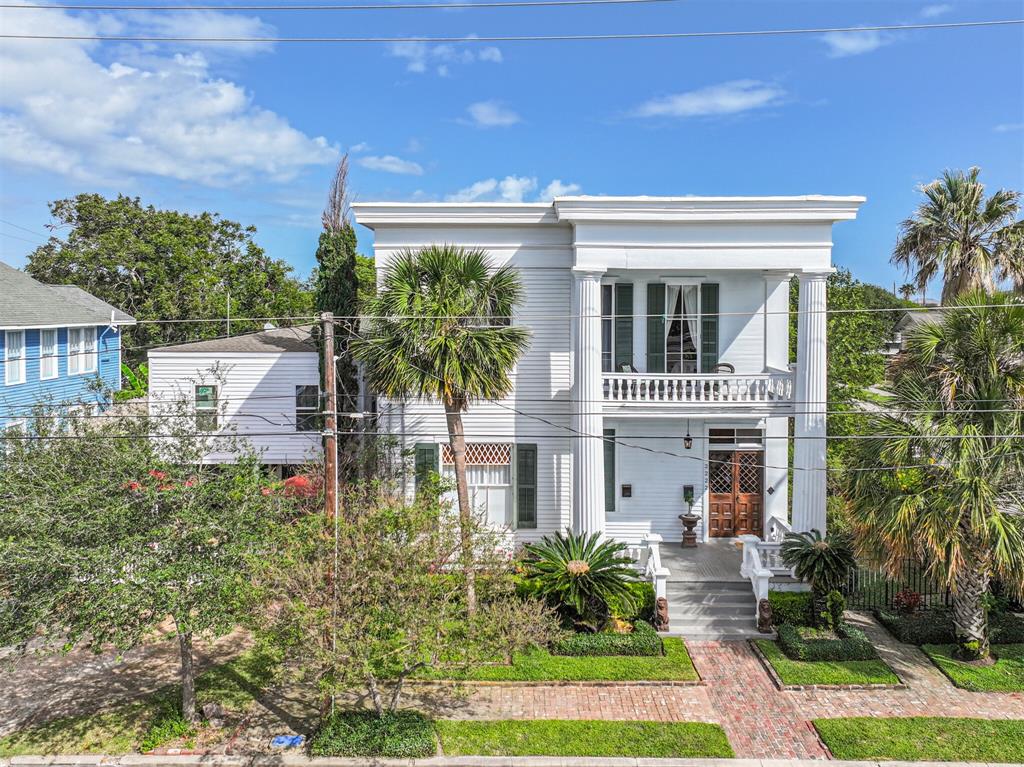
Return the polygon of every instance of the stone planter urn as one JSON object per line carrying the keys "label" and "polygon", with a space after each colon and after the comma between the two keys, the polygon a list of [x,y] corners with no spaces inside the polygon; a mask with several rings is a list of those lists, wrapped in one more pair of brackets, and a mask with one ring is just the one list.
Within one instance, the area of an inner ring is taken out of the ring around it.
{"label": "stone planter urn", "polygon": [[684,529],[682,539],[681,546],[685,548],[690,547],[697,547],[697,539],[695,531],[695,527],[701,521],[699,516],[690,511],[679,516]]}

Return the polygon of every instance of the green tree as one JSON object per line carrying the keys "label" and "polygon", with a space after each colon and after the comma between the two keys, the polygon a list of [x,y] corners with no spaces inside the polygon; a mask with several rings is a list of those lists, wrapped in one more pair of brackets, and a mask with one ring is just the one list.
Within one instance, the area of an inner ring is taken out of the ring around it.
{"label": "green tree", "polygon": [[[25,434],[6,436],[0,461],[0,615],[0,645],[25,647],[30,640],[42,636],[46,645],[67,651],[81,645],[100,653],[111,645],[121,652],[155,638],[162,622],[171,617],[180,657],[181,709],[186,720],[196,720],[193,640],[225,634],[252,615],[260,595],[252,581],[253,557],[265,556],[293,500],[268,492],[269,483],[256,456],[233,438],[195,434],[195,415],[175,406],[174,417],[75,421],[57,425],[42,407]],[[203,455],[214,450],[238,450],[238,462],[212,466],[202,462]],[[156,432],[165,436],[158,442],[149,437]]]}
{"label": "green tree", "polygon": [[918,286],[913,283],[908,282],[903,284],[899,287],[899,295],[905,300],[911,300],[919,291]]}
{"label": "green tree", "polygon": [[978,289],[993,293],[999,283],[1010,281],[1018,292],[1024,290],[1024,221],[1016,220],[1020,210],[1021,193],[1010,190],[998,190],[986,199],[984,186],[979,180],[980,168],[974,166],[967,172],[946,170],[940,178],[920,188],[924,197],[915,214],[901,223],[899,236],[891,260],[912,274],[914,284],[922,291],[930,280],[941,272],[943,281],[942,304],[950,303],[959,294]]}
{"label": "green tree", "polygon": [[[954,623],[961,657],[975,659],[989,656],[989,640],[984,597],[994,576],[1020,593],[1024,583],[1024,441],[1020,436],[1024,431],[1024,304],[996,308],[987,304],[1014,302],[1009,294],[990,295],[977,290],[958,299],[949,310],[911,330],[906,355],[895,367],[890,411],[873,415],[867,432],[884,436],[862,442],[847,478],[854,509],[854,527],[859,549],[894,573],[905,558],[926,562],[933,575],[952,589]],[[896,470],[877,470],[884,466],[896,466]]]}
{"label": "green tree", "polygon": [[455,469],[463,553],[462,562],[467,571],[467,607],[471,614],[476,609],[475,580],[473,573],[472,511],[467,487],[465,441],[462,415],[475,400],[504,398],[511,390],[511,370],[527,347],[530,335],[525,328],[512,326],[510,319],[524,292],[518,274],[507,266],[492,271],[484,251],[436,244],[417,251],[403,250],[387,266],[379,293],[368,306],[371,319],[365,338],[353,343],[354,354],[362,362],[370,386],[389,399],[428,398],[440,401],[444,407]]}
{"label": "green tree", "polygon": [[[122,196],[109,200],[98,194],[83,194],[49,203],[55,235],[30,254],[26,271],[45,283],[76,285],[141,320],[177,320],[158,324],[142,324],[124,329],[125,361],[132,365],[145,360],[145,347],[210,338],[226,334],[229,296],[231,316],[238,317],[277,317],[310,316],[312,308],[311,297],[284,262],[268,257],[254,241],[255,230],[206,211],[196,215],[141,205],[140,199]],[[231,320],[231,333],[262,328],[264,321]],[[224,318],[224,322],[188,322]]]}

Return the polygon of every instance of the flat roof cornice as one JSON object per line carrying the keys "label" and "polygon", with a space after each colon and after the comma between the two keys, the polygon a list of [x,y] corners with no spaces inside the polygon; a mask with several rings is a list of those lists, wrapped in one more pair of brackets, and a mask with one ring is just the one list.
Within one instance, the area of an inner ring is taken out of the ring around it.
{"label": "flat roof cornice", "polygon": [[355,203],[351,206],[357,222],[372,229],[381,224],[402,226],[452,224],[470,225],[477,224],[502,224],[511,225],[534,224],[558,224],[552,203],[413,203],[391,202]]}

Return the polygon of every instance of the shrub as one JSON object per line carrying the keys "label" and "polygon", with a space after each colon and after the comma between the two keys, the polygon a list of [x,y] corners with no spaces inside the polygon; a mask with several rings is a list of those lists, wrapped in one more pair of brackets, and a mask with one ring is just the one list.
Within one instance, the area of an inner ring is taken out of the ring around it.
{"label": "shrub", "polygon": [[835,590],[831,590],[828,594],[826,598],[824,618],[827,626],[834,631],[839,631],[841,627],[845,624],[845,619],[844,615],[846,607],[845,599],[841,593]]}
{"label": "shrub", "polygon": [[908,588],[904,588],[895,594],[892,601],[892,606],[896,613],[903,615],[908,615],[917,611],[920,607],[922,603],[922,596],[917,592]]}
{"label": "shrub", "polygon": [[849,572],[856,564],[852,548],[845,536],[833,536],[825,539],[817,529],[804,532],[792,532],[787,534],[782,543],[780,551],[783,560],[786,565],[793,568],[796,576],[808,582],[814,591],[823,596],[830,591],[839,589],[846,583]]}
{"label": "shrub", "polygon": [[566,656],[660,656],[664,654],[662,640],[650,624],[639,620],[630,633],[614,633],[610,632],[573,634],[554,643],[552,647],[552,654]]}
{"label": "shrub", "polygon": [[310,754],[315,756],[373,757],[390,758],[420,758],[436,755],[436,743],[432,721],[420,713],[411,711],[399,711],[378,717],[373,711],[338,711],[326,718],[310,743]]}
{"label": "shrub", "polygon": [[639,581],[626,584],[632,596],[632,607],[630,607],[617,598],[609,599],[609,606],[612,616],[631,623],[638,621],[645,621],[652,624],[654,620],[656,598],[653,584],[647,581]]}
{"label": "shrub", "polygon": [[879,609],[874,611],[875,616],[890,633],[901,642],[917,645],[930,644],[946,644],[956,642],[952,622],[948,611],[943,608],[921,609],[912,614],[902,615]]}
{"label": "shrub", "polygon": [[788,658],[801,661],[827,661],[872,660],[878,657],[874,647],[863,633],[854,627],[843,625],[835,632],[838,638],[825,638],[805,637],[797,626],[783,624],[777,628],[779,645]]}
{"label": "shrub", "polygon": [[772,609],[773,621],[776,626],[782,625],[809,626],[814,624],[813,603],[813,595],[809,592],[770,591],[768,598]]}

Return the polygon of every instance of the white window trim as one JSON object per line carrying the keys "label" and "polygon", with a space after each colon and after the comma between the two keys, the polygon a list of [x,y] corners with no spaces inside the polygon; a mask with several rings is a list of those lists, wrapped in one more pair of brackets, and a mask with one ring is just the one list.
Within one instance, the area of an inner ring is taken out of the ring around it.
{"label": "white window trim", "polygon": [[[505,523],[504,527],[510,530],[517,530],[518,509],[517,505],[518,497],[516,490],[518,488],[516,442],[511,441],[505,444],[510,444],[509,483],[506,485],[477,485],[467,486],[467,491],[471,488],[508,488],[509,499],[508,504],[508,512],[511,519]],[[441,476],[445,477],[445,467],[451,467],[454,474],[454,463],[444,462],[444,445],[449,443],[445,440],[436,440],[439,446],[438,455],[438,466]]]}
{"label": "white window trim", "polygon": [[[678,287],[681,292],[689,287],[696,287],[696,314],[697,318],[696,331],[693,339],[696,353],[696,375],[708,372],[702,370],[701,347],[702,320],[701,280],[689,279],[669,278],[660,280],[665,286],[665,305],[662,313],[665,319],[665,327],[666,331],[662,345],[666,368],[668,364],[668,340],[667,331],[670,318],[668,303],[670,287]],[[685,324],[685,318],[691,315],[685,314],[680,316]]]}
{"label": "white window trim", "polygon": [[[59,363],[59,329],[55,328],[45,328],[39,330],[39,338],[40,380],[52,380],[58,378],[60,374]],[[54,341],[52,354],[44,354],[44,335],[52,332]],[[45,363],[50,360],[53,360],[53,375],[44,375]]]}
{"label": "white window trim", "polygon": [[[77,328],[68,328],[68,376],[87,375],[98,372],[98,330],[96,326],[84,326]],[[72,333],[82,341],[78,352],[72,352]],[[92,351],[87,351],[87,341],[90,337],[89,330],[91,329]],[[74,359],[81,367],[73,371],[71,364]]]}
{"label": "white window trim", "polygon": [[[4,351],[5,363],[5,385],[18,385],[26,383],[26,370],[27,336],[25,330],[6,330],[5,335],[5,347]],[[10,352],[10,339],[11,335],[21,335],[21,354],[17,357],[11,357]],[[11,373],[16,370],[20,374],[16,379]]]}

